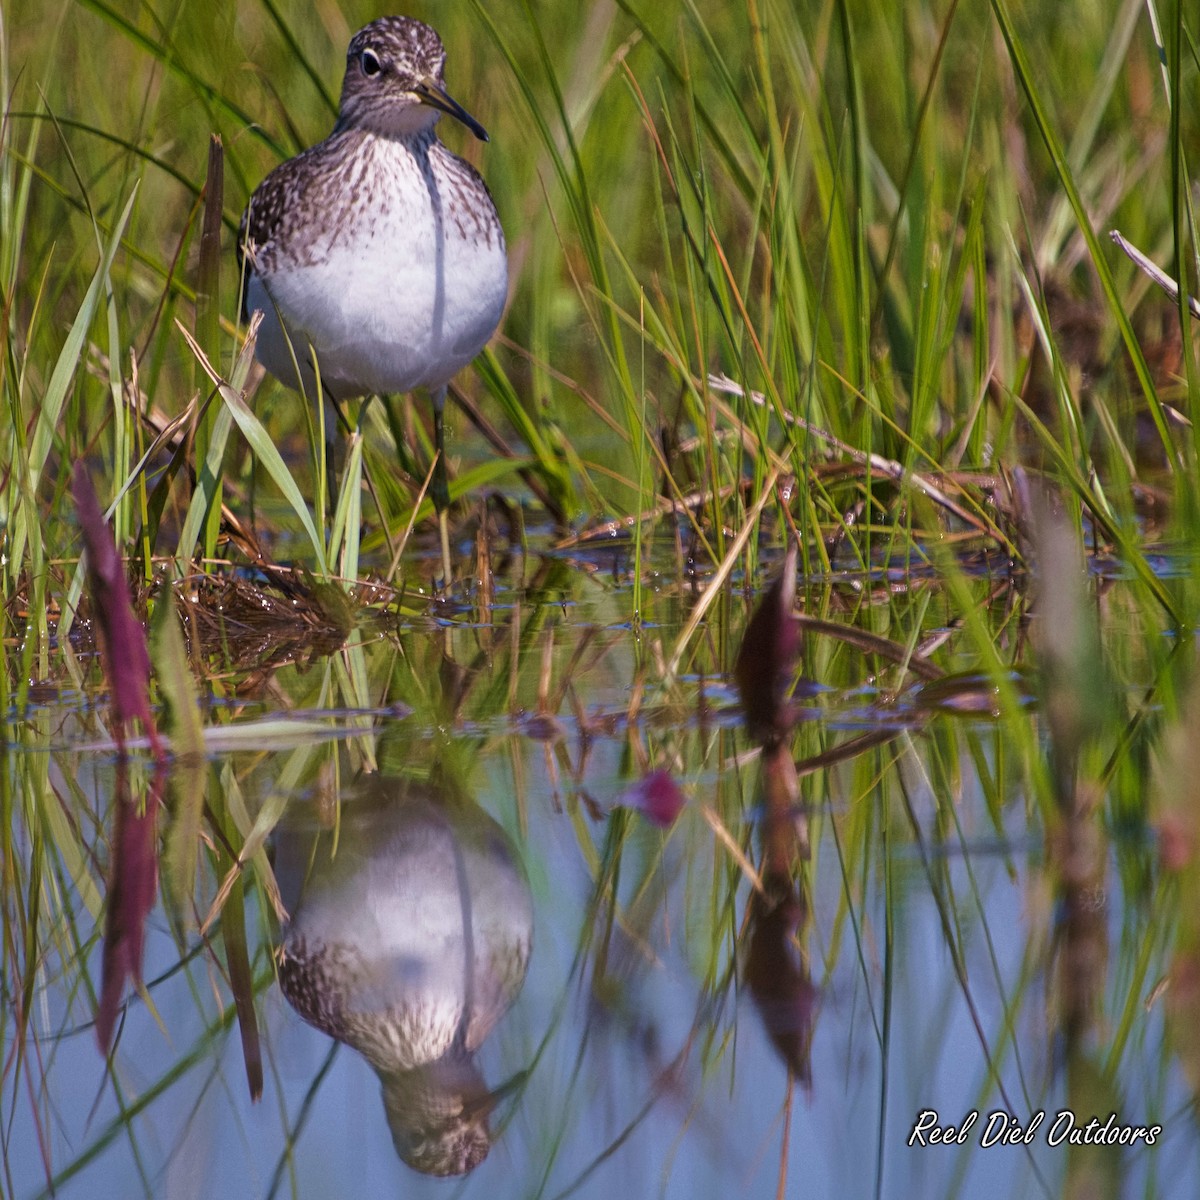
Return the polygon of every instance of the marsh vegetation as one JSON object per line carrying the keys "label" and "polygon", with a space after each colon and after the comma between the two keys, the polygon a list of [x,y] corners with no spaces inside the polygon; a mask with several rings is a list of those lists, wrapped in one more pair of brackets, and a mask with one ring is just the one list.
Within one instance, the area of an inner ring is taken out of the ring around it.
{"label": "marsh vegetation", "polygon": [[[1,1196],[422,1194],[439,1171],[464,1170],[461,1192],[501,1196],[1181,1196],[1200,1183],[1195,1097],[1200,1081],[1200,681],[1200,443],[1196,437],[1200,31],[1194,5],[1140,0],[1036,6],[1006,0],[495,3],[410,4],[447,44],[447,84],[492,139],[442,132],[486,177],[509,239],[511,287],[500,334],[452,386],[447,415],[454,582],[444,589],[429,485],[434,437],[422,396],[348,403],[331,465],[321,415],[256,367],[232,242],[247,197],[271,167],[329,132],[349,35],[380,12],[362,4],[13,2],[0,11],[0,622]],[[1169,296],[1111,240],[1113,228],[1182,287]],[[441,940],[362,939],[365,913]]]}

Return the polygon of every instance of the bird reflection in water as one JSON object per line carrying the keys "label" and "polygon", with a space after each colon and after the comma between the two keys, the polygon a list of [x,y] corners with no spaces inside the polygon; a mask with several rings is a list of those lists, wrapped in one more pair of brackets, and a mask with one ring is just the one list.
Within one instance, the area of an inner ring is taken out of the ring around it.
{"label": "bird reflection in water", "polygon": [[529,959],[532,927],[531,893],[512,844],[500,826],[471,800],[405,779],[372,775],[343,797],[338,833],[297,816],[278,830],[275,870],[290,920],[284,927],[278,976],[284,996],[303,1019],[359,1052],[379,1075],[388,1122],[399,1157],[420,1172],[443,1176],[467,1173],[485,1158],[491,1147],[490,1113],[511,1084],[489,1091],[473,1056],[523,986]]}

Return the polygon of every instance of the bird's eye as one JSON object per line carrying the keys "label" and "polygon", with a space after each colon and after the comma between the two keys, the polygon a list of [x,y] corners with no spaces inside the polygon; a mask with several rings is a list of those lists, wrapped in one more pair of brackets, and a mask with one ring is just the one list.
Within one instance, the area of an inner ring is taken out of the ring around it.
{"label": "bird's eye", "polygon": [[368,77],[372,77],[378,74],[382,69],[381,63],[377,54],[372,49],[365,49],[361,52],[360,59],[360,63],[363,74]]}

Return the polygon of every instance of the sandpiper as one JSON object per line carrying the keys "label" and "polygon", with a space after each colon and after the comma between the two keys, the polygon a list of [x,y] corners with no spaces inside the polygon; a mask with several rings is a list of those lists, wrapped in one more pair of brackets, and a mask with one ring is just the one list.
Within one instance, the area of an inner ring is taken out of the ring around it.
{"label": "sandpiper", "polygon": [[485,142],[486,130],[446,92],[443,80],[445,49],[436,31],[415,19],[397,16],[376,19],[350,40],[337,122],[328,138],[274,169],[254,192],[240,223],[239,247],[246,270],[245,311],[264,311],[256,351],[261,364],[275,377],[315,399],[318,372],[322,393],[335,401],[426,388],[433,402],[436,463],[430,492],[438,512],[446,583],[451,571],[446,514],[449,498],[444,459],[443,410],[448,381],[478,354],[499,324],[507,292],[507,258],[503,232],[489,189],[474,168],[448,150],[435,135],[440,114],[449,113]]}

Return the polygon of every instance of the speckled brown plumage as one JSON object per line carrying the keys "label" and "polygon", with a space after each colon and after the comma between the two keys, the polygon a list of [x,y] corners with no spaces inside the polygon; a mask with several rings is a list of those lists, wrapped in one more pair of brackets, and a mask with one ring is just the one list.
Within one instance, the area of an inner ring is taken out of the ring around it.
{"label": "speckled brown plumage", "polygon": [[[242,215],[238,235],[239,257],[248,259],[251,268],[268,275],[287,266],[318,264],[334,244],[347,237],[347,225],[362,220],[371,231],[373,138],[359,129],[335,130],[330,137],[277,167],[259,185]],[[486,246],[504,248],[504,237],[491,194],[480,174],[468,163],[447,149],[431,129],[411,145],[413,177],[431,175],[440,182],[443,219],[450,219],[461,238],[479,238]]]}

